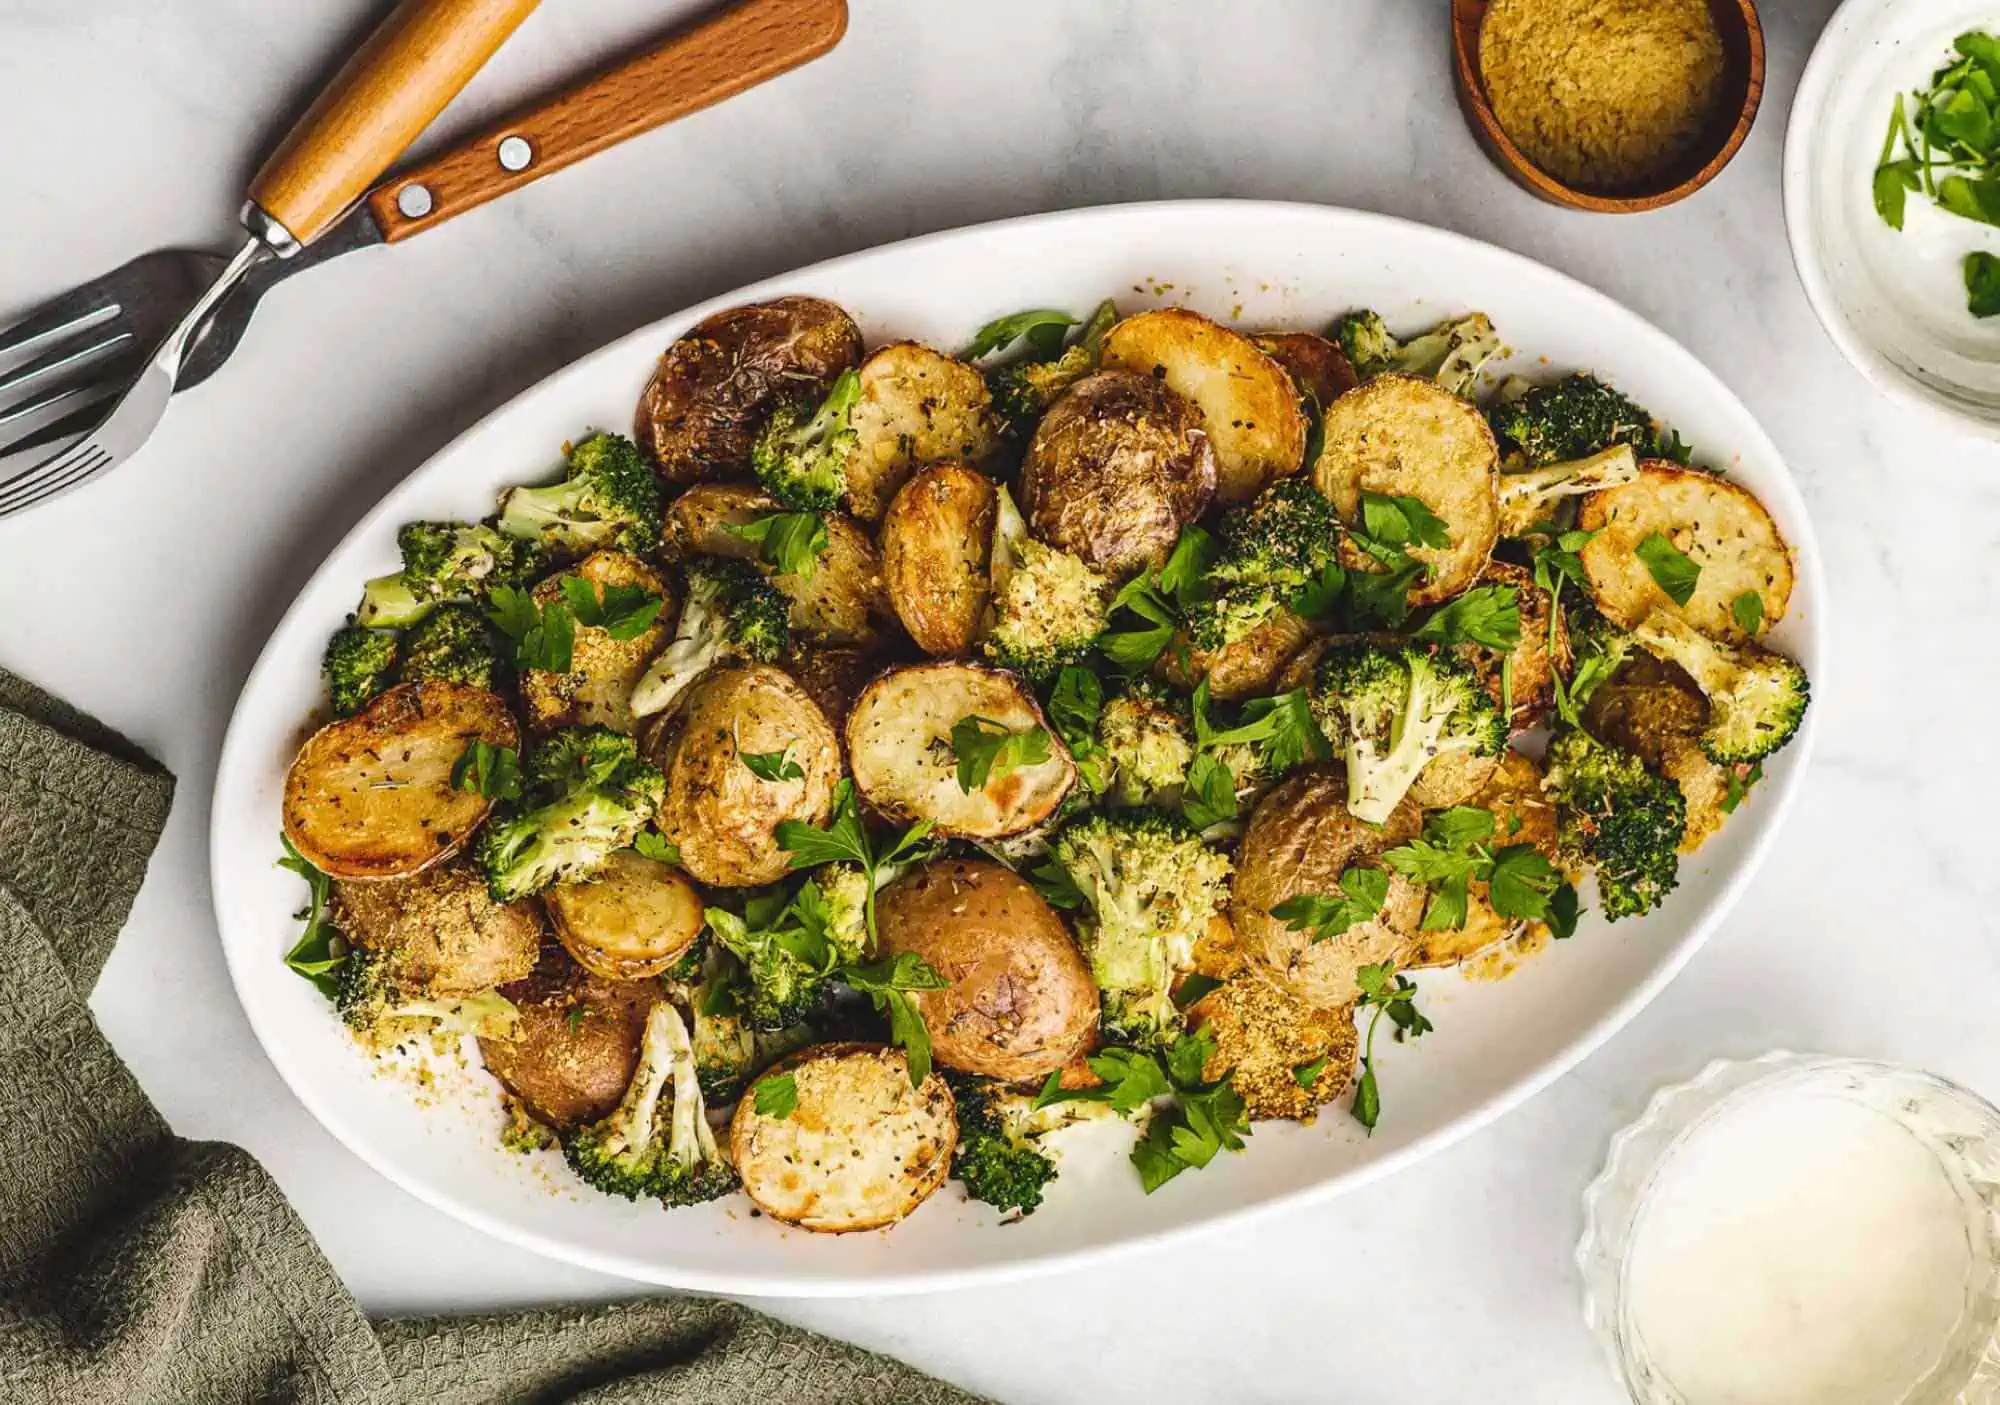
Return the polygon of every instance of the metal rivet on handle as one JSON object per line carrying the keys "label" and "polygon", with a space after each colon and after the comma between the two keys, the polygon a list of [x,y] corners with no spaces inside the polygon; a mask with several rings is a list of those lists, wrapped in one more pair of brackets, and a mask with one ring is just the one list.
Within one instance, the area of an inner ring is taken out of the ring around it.
{"label": "metal rivet on handle", "polygon": [[396,197],[396,206],[400,213],[409,219],[421,218],[431,213],[434,203],[431,192],[422,184],[412,183],[401,188]]}
{"label": "metal rivet on handle", "polygon": [[533,159],[533,151],[529,141],[519,136],[508,136],[500,141],[497,148],[497,156],[500,164],[506,171],[517,172],[529,166]]}

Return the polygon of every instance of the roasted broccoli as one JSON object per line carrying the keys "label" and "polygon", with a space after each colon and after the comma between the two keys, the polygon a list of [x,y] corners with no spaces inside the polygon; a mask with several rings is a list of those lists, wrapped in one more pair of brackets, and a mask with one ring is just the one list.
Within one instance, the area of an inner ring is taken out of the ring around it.
{"label": "roasted broccoli", "polygon": [[407,978],[394,952],[377,952],[356,946],[349,949],[338,967],[336,1009],[358,1040],[371,1049],[386,1050],[420,1037],[468,1034],[505,1039],[518,1038],[520,1016],[517,1006],[494,990],[471,993],[440,993]]}
{"label": "roasted broccoli", "polygon": [[1371,310],[1346,315],[1337,326],[1336,338],[1358,377],[1365,380],[1390,371],[1431,379],[1457,395],[1470,395],[1484,366],[1504,350],[1496,330],[1487,315],[1479,312],[1442,324],[1406,343],[1389,332],[1382,318]]}
{"label": "roasted broccoli", "polygon": [[734,1101],[754,1077],[775,1060],[812,1042],[818,1036],[809,1025],[800,1024],[774,1031],[753,1030],[738,1013],[750,987],[743,965],[720,943],[704,941],[701,963],[691,980],[675,980],[672,971],[662,978],[687,1011],[700,1086],[711,1105]]}
{"label": "roasted broccoli", "polygon": [[608,1116],[569,1135],[564,1142],[565,1158],[581,1178],[600,1191],[630,1199],[655,1198],[672,1208],[710,1201],[737,1188],[738,1179],[709,1126],[693,1048],[683,1018],[670,1002],[660,1001],[649,1012],[634,1073],[617,1107]]}
{"label": "roasted broccoli", "polygon": [[538,546],[483,525],[436,521],[406,523],[397,534],[404,567],[399,573],[367,581],[356,621],[368,627],[400,628],[415,624],[440,604],[451,602],[479,603],[497,586],[526,588],[546,563]]}
{"label": "roasted broccoli", "polygon": [[691,561],[686,568],[687,591],[674,640],[652,661],[633,691],[631,707],[637,717],[665,711],[700,674],[720,663],[739,659],[766,663],[776,660],[789,645],[788,600],[749,563],[724,558],[704,557]]}
{"label": "roasted broccoli", "polygon": [[1226,514],[1217,526],[1221,554],[1205,576],[1211,594],[1188,608],[1184,619],[1193,645],[1204,650],[1217,650],[1242,638],[1290,603],[1303,588],[1320,580],[1327,567],[1337,560],[1342,525],[1331,504],[1303,476],[1279,480],[1251,502]]}
{"label": "roasted broccoli", "polygon": [[619,435],[598,432],[567,451],[566,476],[562,482],[542,488],[516,486],[500,497],[499,530],[517,539],[536,542],[554,556],[575,556],[610,547],[644,556],[659,547],[663,506],[658,479],[633,442]]}
{"label": "roasted broccoli", "polygon": [[1809,681],[1802,666],[1752,641],[1734,645],[1711,639],[1668,610],[1656,610],[1632,633],[1635,640],[1656,656],[1682,667],[1709,701],[1710,719],[1699,740],[1706,756],[1722,765],[1755,763],[1778,751],[1798,733],[1809,703]]}
{"label": "roasted broccoli", "polygon": [[1184,1029],[1184,1018],[1170,995],[1174,978],[1190,967],[1195,944],[1226,899],[1231,864],[1225,855],[1204,845],[1191,827],[1157,810],[1135,809],[1086,815],[1064,827],[1055,838],[1051,850],[1082,896],[1078,925],[1079,941],[1102,994],[1102,1021],[1107,1035],[1116,1042],[1159,1048],[1170,1044]]}
{"label": "roasted broccoli", "polygon": [[1642,914],[1656,906],[1677,883],[1678,853],[1686,822],[1685,800],[1678,785],[1648,771],[1636,755],[1600,741],[1577,728],[1564,727],[1549,741],[1544,788],[1557,806],[1559,844],[1566,853],[1595,870],[1601,903],[1608,920]]}
{"label": "roasted broccoli", "polygon": [[993,591],[990,621],[980,645],[985,655],[994,664],[1018,672],[1035,684],[1044,683],[1066,666],[1083,662],[1106,625],[1108,582],[1072,554],[1033,540],[1008,491],[1000,488],[991,556]]}
{"label": "roasted broccoli", "polygon": [[742,963],[747,979],[739,983],[735,1003],[738,1016],[754,1031],[777,1032],[804,1022],[824,1003],[833,971],[842,963],[860,961],[867,953],[868,878],[856,865],[836,864],[819,869],[788,896],[781,891],[757,895],[745,902],[742,916],[712,904],[706,914],[708,928],[720,944]]}
{"label": "roasted broccoli", "polygon": [[1552,384],[1533,386],[1520,395],[1494,407],[1490,417],[1496,433],[1519,448],[1533,466],[1582,461],[1620,444],[1642,452],[1652,443],[1656,428],[1651,416],[1632,401],[1588,373],[1574,373]]}
{"label": "roasted broccoli", "polygon": [[413,682],[440,680],[489,689],[494,687],[501,660],[488,622],[472,607],[457,605],[443,606],[409,629],[402,639],[399,656],[399,680]]}
{"label": "roasted broccoli", "polygon": [[1311,698],[1312,711],[1329,743],[1345,755],[1349,812],[1369,823],[1385,822],[1431,760],[1451,750],[1496,756],[1508,738],[1507,721],[1474,672],[1458,658],[1416,641],[1358,641],[1332,645],[1318,663]]}
{"label": "roasted broccoli", "polygon": [[789,399],[779,403],[752,444],[752,466],[758,482],[784,505],[797,510],[824,511],[836,509],[846,495],[848,467],[860,438],[850,426],[850,414],[859,396],[859,376],[851,368],[837,376],[823,400]]}
{"label": "roasted broccoli", "polygon": [[987,371],[986,377],[993,404],[1007,438],[1024,446],[1045,412],[1066,389],[1099,368],[1103,338],[1119,317],[1113,303],[1108,300],[1100,304],[1084,324],[1077,339],[1053,357],[1030,356]]}
{"label": "roasted broccoli", "polygon": [[653,818],[665,793],[662,772],[638,758],[635,740],[602,727],[578,727],[556,731],[531,750],[523,769],[526,791],[523,801],[492,819],[479,838],[478,855],[495,901],[511,902],[558,882],[587,878],[615,851],[628,846]]}
{"label": "roasted broccoli", "polygon": [[393,683],[399,646],[397,634],[350,625],[336,631],[329,640],[321,666],[328,682],[331,705],[336,716],[347,717],[360,710]]}
{"label": "roasted broccoli", "polygon": [[948,1074],[956,1105],[959,1139],[951,1164],[951,1174],[963,1183],[968,1196],[1004,1212],[1032,1213],[1040,1204],[1046,1187],[1057,1175],[1056,1162],[1039,1148],[1028,1129],[1031,1098],[992,1081]]}
{"label": "roasted broccoli", "polygon": [[1563,498],[1581,495],[1634,482],[1640,476],[1637,456],[1629,445],[1619,444],[1590,456],[1514,472],[1503,472],[1499,478],[1500,534],[1504,537],[1525,537]]}
{"label": "roasted broccoli", "polygon": [[1098,719],[1096,742],[1112,769],[1105,795],[1110,804],[1122,806],[1153,805],[1163,807],[1177,805],[1194,753],[1192,726],[1184,703],[1149,678],[1133,680],[1122,692],[1105,703]]}

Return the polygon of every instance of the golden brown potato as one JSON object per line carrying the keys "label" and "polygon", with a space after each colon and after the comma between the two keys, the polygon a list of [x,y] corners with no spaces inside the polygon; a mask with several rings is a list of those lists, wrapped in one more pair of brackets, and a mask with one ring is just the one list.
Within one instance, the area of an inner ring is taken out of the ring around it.
{"label": "golden brown potato", "polygon": [[779,665],[803,688],[837,733],[844,733],[845,723],[854,701],[880,667],[879,661],[865,652],[854,647],[821,645],[795,638]]}
{"label": "golden brown potato", "polygon": [[652,658],[667,641],[674,608],[673,593],[660,573],[632,554],[606,550],[593,553],[566,570],[541,581],[532,592],[537,604],[545,607],[563,598],[563,580],[572,577],[589,583],[601,604],[607,587],[637,587],[661,598],[663,607],[651,625],[629,640],[616,640],[606,629],[575,624],[571,668],[561,674],[538,669],[525,670],[520,681],[522,701],[530,730],[540,733],[563,727],[595,724],[630,735],[637,727],[631,704],[633,690]]}
{"label": "golden brown potato", "polygon": [[1246,502],[1272,482],[1301,468],[1308,426],[1300,405],[1300,390],[1287,369],[1248,338],[1184,308],[1174,307],[1141,313],[1115,324],[1103,341],[1102,364],[1106,370],[1122,370],[1154,378],[1196,405],[1215,451],[1217,499],[1226,504]]}
{"label": "golden brown potato", "polygon": [[1585,724],[1594,735],[1637,754],[1645,763],[1679,786],[1687,806],[1682,852],[1693,853],[1723,826],[1734,779],[1738,802],[1743,798],[1747,768],[1728,768],[1707,758],[1698,740],[1709,721],[1709,704],[1690,678],[1677,667],[1640,652],[1592,695],[1584,713]]}
{"label": "golden brown potato", "polygon": [[[1556,672],[1568,675],[1570,664],[1567,624],[1560,614],[1556,616],[1553,635],[1555,648],[1551,656],[1551,603],[1548,592],[1535,585],[1531,571],[1517,565],[1496,560],[1488,563],[1477,584],[1513,588],[1520,619],[1520,642],[1511,653],[1511,729],[1517,733],[1538,725],[1553,705]],[[1503,687],[1502,655],[1469,641],[1453,651],[1477,673],[1496,703],[1505,705],[1507,688]]]}
{"label": "golden brown potato", "polygon": [[1240,638],[1213,652],[1181,647],[1181,636],[1163,653],[1155,671],[1176,686],[1190,690],[1205,678],[1213,701],[1224,702],[1268,695],[1281,690],[1277,685],[1278,676],[1314,634],[1311,624],[1288,609],[1282,609]]}
{"label": "golden brown potato", "polygon": [[815,1232],[838,1233],[880,1228],[901,1220],[940,1187],[947,1177],[958,1131],[953,1098],[943,1078],[934,1071],[915,1089],[902,1050],[857,1043],[815,1046],[779,1063],[762,1077],[790,1076],[797,1103],[784,1119],[757,1111],[756,1084],[741,1097],[731,1121],[730,1150],[745,1193],[768,1215]]}
{"label": "golden brown potato", "polygon": [[541,895],[557,938],[582,967],[605,980],[630,981],[656,976],[674,964],[699,937],[704,925],[704,905],[690,881],[672,865],[642,856],[631,850],[618,850],[587,880],[556,884]]}
{"label": "golden brown potato", "polygon": [[675,341],[662,358],[639,404],[635,429],[635,442],[654,460],[667,482],[684,484],[748,473],[751,442],[776,403],[783,398],[821,396],[832,380],[861,361],[862,338],[851,318],[838,306],[815,297],[789,296],[717,312]]}
{"label": "golden brown potato", "polygon": [[743,527],[761,516],[781,510],[777,500],[753,485],[741,483],[700,483],[686,489],[669,504],[663,518],[662,543],[664,555],[671,561],[682,561],[695,556],[714,556],[752,561],[760,559],[761,547],[729,531],[728,527]]}
{"label": "golden brown potato", "polygon": [[440,681],[398,685],[381,694],[360,713],[325,726],[308,740],[287,773],[283,804],[284,831],[308,862],[336,878],[383,879],[409,876],[448,858],[462,847],[491,809],[490,799],[452,784],[452,770],[472,741],[518,749],[519,731],[502,698],[488,690]]}
{"label": "golden brown potato", "polygon": [[[642,741],[642,754],[665,774],[666,788],[659,823],[667,839],[679,848],[682,868],[699,883],[736,888],[774,882],[788,871],[787,855],[776,839],[776,828],[787,819],[823,825],[831,814],[833,787],[841,772],[838,740],[829,723],[800,686],[780,669],[750,663],[716,668],[701,676]],[[786,753],[803,773],[797,780],[765,780],[749,769],[743,754]]]}
{"label": "golden brown potato", "polygon": [[[1429,568],[1427,576],[1410,589],[1412,606],[1437,604],[1464,592],[1484,568],[1498,534],[1497,479],[1499,454],[1494,437],[1479,407],[1430,381],[1393,373],[1380,375],[1328,406],[1323,417],[1324,445],[1313,471],[1315,484],[1347,523],[1360,525],[1362,493],[1415,497],[1444,522],[1450,543],[1444,548],[1413,547],[1410,554]],[[1373,569],[1372,560],[1350,543],[1342,552],[1349,567]]]}
{"label": "golden brown potato", "polygon": [[[1463,803],[1492,812],[1496,821],[1492,848],[1531,843],[1553,862],[1557,858],[1555,809],[1542,790],[1543,773],[1537,762],[1517,751],[1507,750],[1484,787]],[[1418,931],[1404,963],[1410,967],[1440,966],[1461,963],[1503,940],[1519,936],[1531,924],[1501,916],[1490,903],[1487,883],[1475,880],[1469,884],[1468,919],[1461,930]]]}
{"label": "golden brown potato", "polygon": [[848,419],[859,440],[848,470],[848,506],[855,516],[870,523],[880,521],[898,490],[916,469],[944,461],[978,464],[991,456],[998,443],[998,429],[986,384],[979,372],[952,357],[912,342],[897,342],[878,349],[860,367],[859,397]]}
{"label": "golden brown potato", "polygon": [[1316,334],[1292,332],[1255,335],[1251,339],[1256,346],[1279,363],[1289,373],[1300,394],[1321,410],[1358,384],[1358,378],[1339,345]]}
{"label": "golden brown potato", "polygon": [[[846,725],[847,752],[856,788],[875,810],[895,823],[930,819],[941,835],[994,840],[1032,829],[1052,814],[1075,782],[1075,766],[1063,742],[1050,731],[1038,705],[1013,674],[968,663],[930,663],[890,669],[871,682],[854,705]],[[950,738],[955,724],[975,716],[1016,732],[1038,727],[1046,735],[1047,759],[989,777],[985,784],[968,792],[960,787]]]}
{"label": "golden brown potato", "polygon": [[906,631],[923,651],[939,658],[960,655],[970,650],[991,596],[990,560],[997,505],[997,487],[986,475],[960,464],[941,464],[920,471],[903,485],[889,506],[880,532],[880,551],[887,592]]}
{"label": "golden brown potato", "polygon": [[1099,1010],[1098,993],[1085,962],[1059,916],[1028,882],[1000,864],[952,859],[927,864],[888,886],[877,898],[880,950],[885,957],[913,951],[952,984],[943,990],[914,992],[911,997],[927,1025],[938,1062],[948,1068],[1011,1082],[1038,1081],[1068,1063],[1095,1029]]}
{"label": "golden brown potato", "polygon": [[1200,516],[1213,497],[1216,479],[1215,452],[1195,406],[1151,377],[1105,371],[1085,378],[1058,399],[1039,423],[1021,469],[1021,507],[1035,538],[1076,555],[1100,574],[1122,577],[1163,565],[1183,527]]}
{"label": "golden brown potato", "polygon": [[1441,753],[1426,765],[1408,791],[1408,802],[1422,809],[1441,809],[1465,803],[1491,781],[1499,765],[1500,757],[1479,755],[1463,750]]}
{"label": "golden brown potato", "polygon": [[609,982],[588,974],[551,940],[528,978],[500,988],[520,1013],[520,1038],[511,1041],[481,1038],[478,1043],[487,1068],[536,1120],[561,1130],[598,1120],[614,1110],[635,1070],[647,1014],[660,995],[658,981]]}
{"label": "golden brown potato", "polygon": [[[1732,611],[1733,602],[1746,591],[1760,596],[1764,630],[1776,624],[1786,614],[1795,576],[1791,549],[1761,503],[1743,487],[1714,474],[1657,460],[1642,463],[1639,481],[1586,496],[1579,511],[1578,527],[1597,534],[1580,553],[1596,602],[1607,618],[1624,629],[1634,628],[1655,608],[1676,612],[1701,633],[1733,642],[1746,638]],[[1641,542],[1660,534],[1701,569],[1688,604],[1678,607],[1660,587],[1637,552]]]}
{"label": "golden brown potato", "polygon": [[1417,836],[1422,821],[1418,809],[1406,801],[1380,826],[1367,825],[1348,813],[1345,779],[1337,767],[1316,767],[1288,778],[1257,805],[1243,839],[1233,880],[1229,916],[1246,958],[1279,988],[1317,1008],[1332,1010],[1352,1004],[1360,994],[1355,974],[1364,964],[1400,963],[1421,918],[1425,891],[1400,874],[1392,874],[1384,907],[1375,918],[1319,942],[1270,912],[1297,895],[1338,896],[1340,876],[1351,866],[1380,867],[1378,855]]}
{"label": "golden brown potato", "polygon": [[483,875],[468,863],[453,860],[406,878],[360,882],[341,880],[332,885],[332,914],[335,926],[350,943],[375,954],[394,953],[398,983],[440,995],[469,994],[522,979],[533,969],[543,939],[543,922],[533,899],[503,905],[490,896]]}

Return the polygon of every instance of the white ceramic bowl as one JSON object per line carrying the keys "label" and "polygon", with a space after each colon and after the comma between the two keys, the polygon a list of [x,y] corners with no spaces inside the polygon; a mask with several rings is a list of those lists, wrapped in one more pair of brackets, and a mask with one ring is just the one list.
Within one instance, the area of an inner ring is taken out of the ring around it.
{"label": "white ceramic bowl", "polygon": [[1941,414],[1963,429],[2000,440],[2000,319],[1976,320],[1967,310],[1961,260],[1974,249],[2000,254],[2000,231],[1942,212],[1921,194],[1910,194],[1904,231],[1892,230],[1873,209],[1872,176],[1881,158],[1895,97],[1927,86],[1930,75],[1952,57],[1952,40],[1968,29],[2000,30],[2000,10],[1984,0],[1847,0],[1827,26],[1804,73],[1788,125],[1784,161],[1786,219],[1796,267],[1817,315],[1846,358],[1882,391],[1907,404]]}
{"label": "white ceramic bowl", "polygon": [[605,1271],[685,1287],[756,1294],[864,1294],[954,1285],[1052,1268],[1323,1196],[1405,1166],[1501,1114],[1574,1065],[1644,1005],[1691,956],[1750,878],[1794,796],[1813,745],[1811,721],[1721,836],[1684,868],[1681,888],[1659,913],[1610,927],[1597,918],[1501,983],[1475,984],[1447,971],[1420,977],[1435,1035],[1381,1053],[1386,1112],[1372,1139],[1337,1105],[1314,1125],[1260,1124],[1247,1150],[1144,1196],[1126,1159],[1131,1133],[1123,1124],[1087,1128],[1102,1144],[1075,1146],[1042,1210],[1001,1230],[992,1212],[947,1187],[894,1231],[831,1238],[751,1217],[740,1198],[673,1214],[588,1193],[548,1153],[525,1159],[499,1149],[497,1104],[483,1070],[464,1069],[419,1102],[401,1082],[372,1075],[320,996],[282,964],[303,890],[276,868],[283,774],[322,700],[318,656],[367,577],[393,567],[397,525],[416,518],[480,516],[503,485],[555,470],[558,444],[592,426],[625,427],[660,350],[717,307],[783,292],[816,293],[847,306],[872,343],[904,335],[955,348],[992,315],[1038,305],[1084,309],[1110,294],[1127,310],[1179,302],[1246,327],[1322,328],[1342,310],[1373,305],[1401,327],[1477,307],[1490,312],[1530,374],[1593,367],[1676,426],[1698,449],[1760,495],[1797,549],[1800,570],[1791,612],[1773,641],[1818,672],[1826,591],[1807,511],[1777,451],[1736,397],[1668,337],[1596,292],[1521,257],[1447,233],[1376,215],[1306,206],[1207,202],[1130,206],[1043,216],[922,238],[784,275],[666,319],[591,354],[485,418],[389,494],[332,553],[282,620],[245,685],[220,761],[212,824],[212,876],[225,953],[245,1010],[271,1058],[300,1099],[356,1154],[425,1201],[514,1243]]}

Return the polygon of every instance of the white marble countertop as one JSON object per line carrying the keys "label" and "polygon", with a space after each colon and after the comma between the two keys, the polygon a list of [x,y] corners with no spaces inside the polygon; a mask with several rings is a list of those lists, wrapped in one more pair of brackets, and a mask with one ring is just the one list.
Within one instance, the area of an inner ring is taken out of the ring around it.
{"label": "white marble countertop", "polygon": [[[1814,510],[1833,586],[1833,665],[1814,681],[1822,744],[1801,803],[1755,888],[1686,972],[1611,1045],[1518,1112],[1412,1171],[1330,1202],[1155,1254],[1015,1286],[879,1302],[770,1302],[780,1315],[884,1349],[1007,1401],[1612,1401],[1617,1393],[1581,1321],[1571,1257],[1583,1185],[1651,1089],[1713,1058],[1787,1046],[1907,1060],[2000,1095],[2000,873],[1987,786],[1999,781],[2000,455],[1883,402],[1840,360],[1811,317],[1785,249],[1778,176],[1784,119],[1798,72],[1833,0],[1767,4],[1772,85],[1748,147],[1715,186],[1674,211],[1617,220],[1558,212],[1508,186],[1475,149],[1452,102],[1442,0],[1015,0],[856,0],[850,36],[829,59],[398,248],[346,258],[271,295],[227,374],[179,400],[148,452],[106,485],[0,527],[0,661],[134,735],[180,776],[178,805],[130,924],[92,1004],[178,1131],[242,1143],[268,1165],[371,1311],[480,1308],[630,1294],[626,1284],[509,1249],[418,1204],[335,1144],[282,1087],[238,1010],[213,932],[205,861],[208,788],[233,698],[268,629],[322,555],[382,492],[473,419],[601,340],[756,276],[918,232],[1062,206],[1173,196],[1269,197],[1355,205],[1433,222],[1543,259],[1622,299],[1689,346],[1739,392],[1786,452]],[[355,1],[0,0],[0,317],[156,244],[224,247],[246,175],[308,88],[378,7]],[[495,112],[693,5],[546,5],[445,120]]]}

